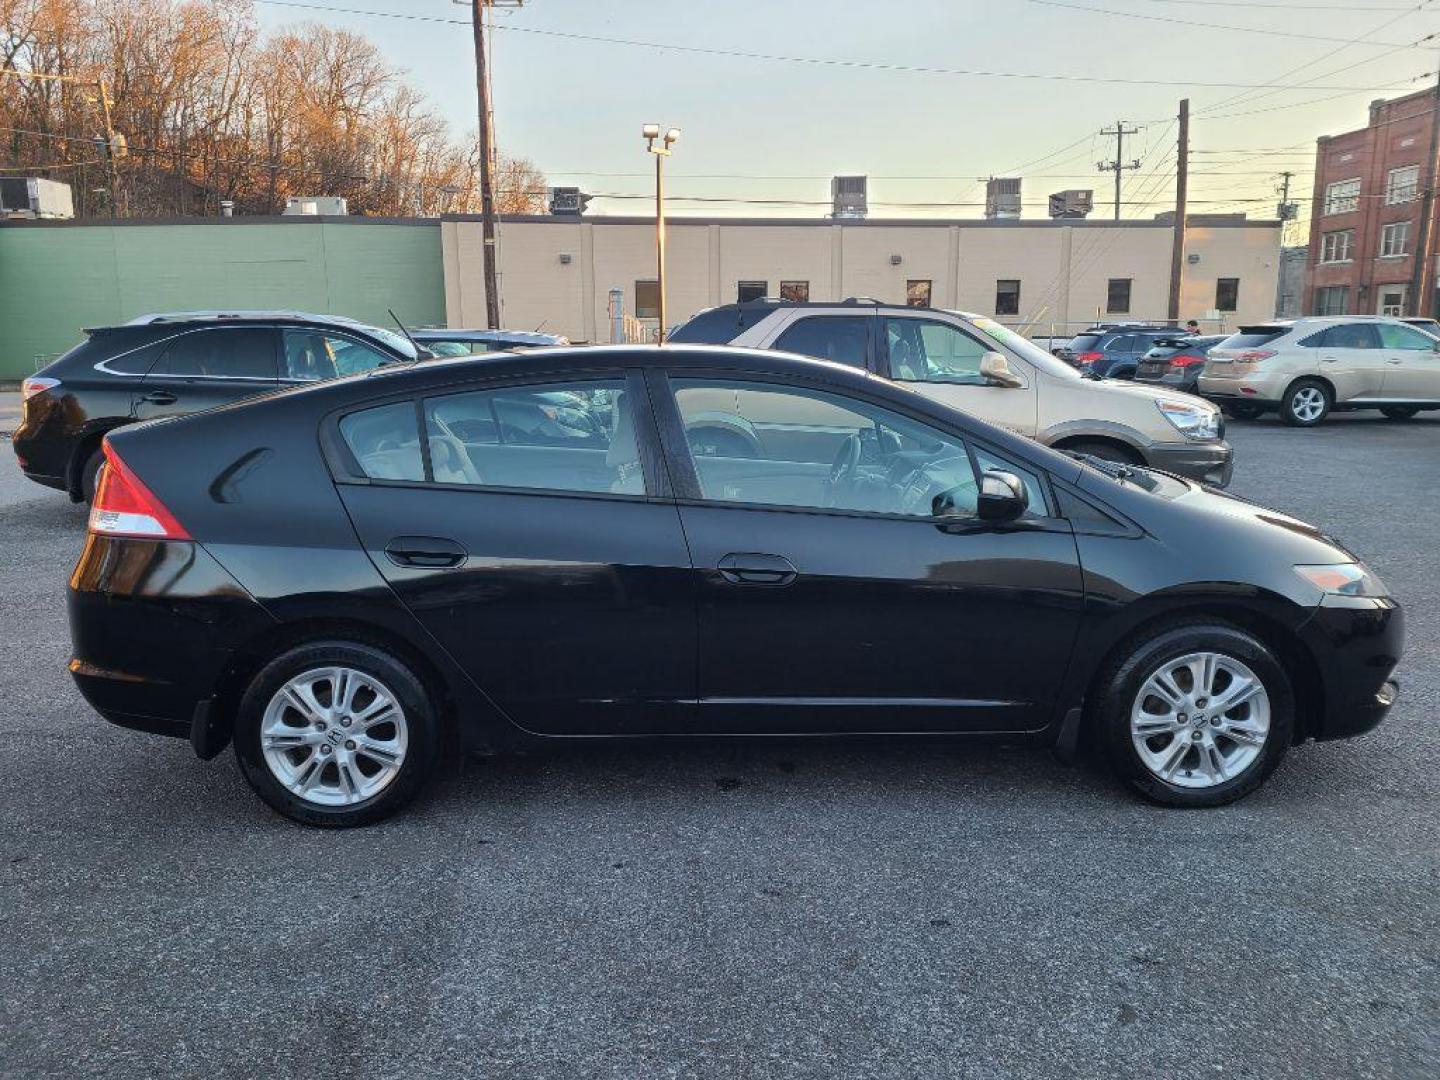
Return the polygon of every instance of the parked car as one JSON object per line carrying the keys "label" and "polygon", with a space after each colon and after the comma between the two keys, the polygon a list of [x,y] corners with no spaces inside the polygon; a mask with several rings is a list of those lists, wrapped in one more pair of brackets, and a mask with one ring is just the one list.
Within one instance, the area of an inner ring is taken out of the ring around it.
{"label": "parked car", "polygon": [[1377,409],[1390,419],[1407,420],[1422,410],[1440,408],[1440,340],[1396,318],[1350,316],[1346,317],[1313,317],[1246,326],[1211,350],[1198,381],[1198,390],[1237,418],[1253,418],[1272,408],[1292,426],[1309,427],[1322,423],[1332,410]]}
{"label": "parked car", "polygon": [[1427,317],[1404,317],[1400,320],[1408,325],[1416,327],[1435,337],[1440,338],[1440,320]]}
{"label": "parked car", "polygon": [[[407,365],[111,433],[85,547],[70,581],[71,671],[84,696],[108,721],[186,739],[207,760],[232,743],[246,780],[277,811],[314,825],[361,825],[397,810],[426,783],[449,731],[467,748],[671,735],[994,735],[1074,752],[1090,739],[1140,794],[1169,806],[1211,806],[1256,789],[1295,741],[1347,737],[1375,727],[1393,702],[1403,613],[1364,564],[1316,528],[1173,476],[1065,455],[850,367],[747,349],[615,347]],[[753,458],[697,454],[695,431],[716,394],[766,397],[781,427],[812,427],[819,408],[839,442],[778,441]],[[518,432],[457,430],[455,417],[504,414],[511,403],[557,393],[611,403],[605,441],[537,442]]]}
{"label": "parked car", "polygon": [[[1160,388],[1090,379],[991,319],[967,313],[858,302],[807,304],[767,302],[729,305],[701,313],[675,331],[671,341],[736,345],[775,349],[833,360],[901,382],[904,386],[1051,446],[1129,464],[1153,466],[1225,487],[1232,474],[1232,450],[1224,440],[1219,410],[1195,397]],[[711,440],[732,448],[756,442],[755,428],[772,423],[765,415],[741,411],[734,405],[716,408],[707,419]]]}
{"label": "parked car", "polygon": [[86,329],[87,339],[22,383],[22,419],[12,438],[24,475],[39,483],[65,491],[76,501],[90,500],[101,459],[101,440],[107,432],[136,421],[200,411],[277,388],[365,371],[386,364],[417,359],[417,349],[400,334],[343,317],[292,312],[189,312],[145,315],[119,325]]}
{"label": "parked car", "polygon": [[1162,327],[1145,324],[1105,324],[1091,328],[1074,337],[1057,356],[1083,370],[1103,378],[1132,379],[1141,358],[1158,339],[1176,336],[1177,330],[1173,327]]}
{"label": "parked car", "polygon": [[570,340],[562,335],[535,332],[500,330],[447,329],[416,329],[410,332],[415,341],[437,356],[465,356],[527,348],[568,345]]}
{"label": "parked car", "polygon": [[1207,350],[1225,340],[1226,335],[1197,336],[1183,335],[1156,338],[1150,350],[1141,358],[1134,376],[1137,382],[1160,383],[1188,393],[1196,393],[1197,380],[1205,362]]}

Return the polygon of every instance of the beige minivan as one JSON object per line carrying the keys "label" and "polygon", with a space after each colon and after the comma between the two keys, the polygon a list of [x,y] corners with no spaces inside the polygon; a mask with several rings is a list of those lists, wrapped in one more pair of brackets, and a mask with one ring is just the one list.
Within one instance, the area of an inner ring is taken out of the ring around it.
{"label": "beige minivan", "polygon": [[[1232,473],[1232,449],[1223,439],[1223,422],[1216,406],[1183,392],[1126,382],[1091,379],[990,318],[968,313],[850,301],[834,304],[800,304],[766,300],[718,307],[700,313],[669,336],[673,343],[729,344],[799,353],[868,370],[992,423],[1061,449],[1091,454],[1109,460],[1151,466],[1223,488]],[[698,451],[728,456],[753,450],[778,438],[804,438],[807,432],[772,430],[762,394],[743,398],[739,391],[730,401],[713,401],[692,427],[692,443]],[[814,436],[823,435],[824,418],[817,415]]]}

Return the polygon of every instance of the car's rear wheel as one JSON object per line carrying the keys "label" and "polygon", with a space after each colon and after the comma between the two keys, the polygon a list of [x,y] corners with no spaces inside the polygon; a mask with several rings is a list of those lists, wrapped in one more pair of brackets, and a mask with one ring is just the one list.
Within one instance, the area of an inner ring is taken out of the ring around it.
{"label": "car's rear wheel", "polygon": [[1393,405],[1380,407],[1381,413],[1390,420],[1408,420],[1417,415],[1420,410],[1418,406],[1410,406]]}
{"label": "car's rear wheel", "polygon": [[414,797],[431,773],[440,743],[438,717],[422,682],[410,668],[390,653],[369,645],[343,641],[317,641],[290,648],[266,665],[252,680],[241,698],[235,720],[234,744],[243,775],[261,798],[280,813],[307,824],[337,827],[371,824],[396,812]]}
{"label": "car's rear wheel", "polygon": [[1280,414],[1284,422],[1292,426],[1307,427],[1318,425],[1327,417],[1333,405],[1332,393],[1324,383],[1316,379],[1300,379],[1289,387],[1281,403]]}
{"label": "car's rear wheel", "polygon": [[1291,742],[1294,728],[1293,692],[1283,665],[1266,645],[1249,633],[1217,621],[1177,622],[1132,640],[1099,678],[1099,721],[1107,755],[1115,772],[1148,799],[1170,806],[1207,807],[1233,802],[1257,788],[1277,766]]}
{"label": "car's rear wheel", "polygon": [[103,450],[97,447],[87,458],[81,468],[80,475],[80,492],[85,504],[89,505],[93,503],[98,481],[99,471],[104,462]]}
{"label": "car's rear wheel", "polygon": [[1227,402],[1222,407],[1225,414],[1230,418],[1245,421],[1257,419],[1263,412],[1262,406],[1243,402]]}

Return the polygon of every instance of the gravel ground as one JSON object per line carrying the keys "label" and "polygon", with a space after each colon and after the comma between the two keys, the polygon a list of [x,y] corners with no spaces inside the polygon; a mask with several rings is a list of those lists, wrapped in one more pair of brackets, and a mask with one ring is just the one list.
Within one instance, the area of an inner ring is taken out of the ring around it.
{"label": "gravel ground", "polygon": [[1440,744],[1434,726],[1440,694],[1440,417],[1400,425],[1360,415],[1302,433],[1269,421],[1231,426],[1240,461],[1234,490],[1325,526],[1369,559],[1408,607],[1410,636],[1401,703],[1379,731],[1353,742],[1298,748],[1264,790],[1238,806],[1201,813],[1167,812],[1136,802],[1100,773],[1063,768],[1043,752],[880,745],[760,743],[557,752],[456,764],[416,809],[381,827],[340,834],[303,829],[274,816],[246,790],[229,755],[205,765],[183,745],[114,729],[94,716],[69,683],[63,587],[82,540],[83,511],[20,478],[7,442],[0,444],[0,1076],[726,1077],[1436,1077],[1439,1073]]}

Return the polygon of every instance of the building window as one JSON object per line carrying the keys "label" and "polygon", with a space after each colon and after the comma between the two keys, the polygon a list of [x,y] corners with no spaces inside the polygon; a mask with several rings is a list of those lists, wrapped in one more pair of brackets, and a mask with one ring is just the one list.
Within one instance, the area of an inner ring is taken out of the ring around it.
{"label": "building window", "polygon": [[[1384,286],[1380,290],[1380,300],[1378,314],[1391,317],[1400,317],[1404,314],[1406,286]],[[1381,327],[1382,338],[1388,336],[1385,332],[1392,329],[1386,325]]]}
{"label": "building window", "polygon": [[1361,182],[1359,178],[1330,183],[1325,189],[1324,204],[1324,214],[1328,215],[1355,211],[1358,208]]}
{"label": "building window", "polygon": [[1410,221],[1403,221],[1383,225],[1381,234],[1380,255],[1386,257],[1405,256],[1409,251]]}
{"label": "building window", "polygon": [[906,291],[906,306],[927,308],[931,306],[932,298],[932,280],[913,280],[907,280]]}
{"label": "building window", "polygon": [[1339,316],[1347,314],[1348,296],[1348,288],[1343,286],[1316,288],[1314,302],[1315,314],[1322,316]]}
{"label": "building window", "polygon": [[1390,205],[1408,202],[1416,198],[1418,189],[1419,167],[1413,165],[1389,170],[1387,174],[1386,197],[1386,204]]}
{"label": "building window", "polygon": [[641,319],[655,319],[659,317],[659,288],[657,280],[636,280],[634,288],[634,317]]}
{"label": "building window", "polygon": [[1020,306],[1020,281],[1016,279],[998,279],[996,286],[995,315],[1018,315]]}
{"label": "building window", "polygon": [[1107,313],[1116,314],[1125,314],[1130,312],[1132,279],[1109,279],[1107,289]]}
{"label": "building window", "polygon": [[1223,312],[1233,312],[1237,310],[1240,279],[1236,278],[1218,278],[1217,282],[1216,295],[1216,310]]}
{"label": "building window", "polygon": [[1320,263],[1329,263],[1349,261],[1353,258],[1352,252],[1354,233],[1354,229],[1345,229],[1326,233],[1322,235]]}
{"label": "building window", "polygon": [[768,281],[739,281],[737,287],[737,302],[743,303],[762,299],[768,295]]}
{"label": "building window", "polygon": [[808,303],[810,298],[810,282],[801,280],[781,280],[779,288],[779,296],[782,301],[797,303]]}

